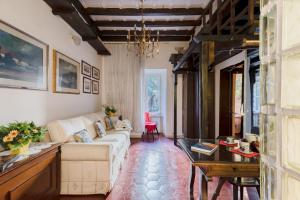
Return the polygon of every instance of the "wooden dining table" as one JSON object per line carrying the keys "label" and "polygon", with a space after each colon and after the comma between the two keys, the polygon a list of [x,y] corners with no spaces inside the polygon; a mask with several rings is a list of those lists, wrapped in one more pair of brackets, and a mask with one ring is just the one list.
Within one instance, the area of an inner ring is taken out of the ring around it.
{"label": "wooden dining table", "polygon": [[[228,147],[220,144],[218,148],[212,155],[208,155],[192,151],[191,150],[191,146],[197,143],[202,142],[206,142],[210,143],[219,144],[219,139],[189,139],[185,138],[183,139],[178,139],[178,145],[184,152],[188,157],[190,161],[190,175],[189,179],[190,199],[194,199],[194,186],[196,171],[196,169],[199,169],[199,199],[204,200],[208,200],[208,182],[214,177],[219,177],[219,182],[217,187],[212,197],[213,200],[217,199],[221,189],[226,180],[230,178],[241,177],[260,177],[260,161],[259,156],[249,158],[230,152],[233,147]],[[237,190],[234,186],[234,193],[237,193]],[[236,195],[233,195],[233,199],[237,199]]]}

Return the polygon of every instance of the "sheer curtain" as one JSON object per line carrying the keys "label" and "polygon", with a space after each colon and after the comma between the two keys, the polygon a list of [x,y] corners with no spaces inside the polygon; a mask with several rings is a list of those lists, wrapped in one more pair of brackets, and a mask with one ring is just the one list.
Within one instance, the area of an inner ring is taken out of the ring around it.
{"label": "sheer curtain", "polygon": [[104,82],[103,100],[103,104],[114,105],[122,115],[124,119],[129,119],[132,123],[134,131],[139,133],[143,131],[143,115],[142,111],[143,103],[142,105],[143,94],[142,90],[143,86],[144,68],[144,59],[140,58],[133,52],[127,51],[127,44],[106,44],[106,46],[110,51],[112,55],[104,57],[103,76]]}

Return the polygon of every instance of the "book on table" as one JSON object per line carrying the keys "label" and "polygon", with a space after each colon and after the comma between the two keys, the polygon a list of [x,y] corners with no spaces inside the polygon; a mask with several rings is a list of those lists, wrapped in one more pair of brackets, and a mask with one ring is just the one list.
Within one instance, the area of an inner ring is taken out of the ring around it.
{"label": "book on table", "polygon": [[204,142],[200,142],[191,146],[191,150],[197,152],[205,154],[210,155],[214,153],[218,147],[218,145],[216,144]]}

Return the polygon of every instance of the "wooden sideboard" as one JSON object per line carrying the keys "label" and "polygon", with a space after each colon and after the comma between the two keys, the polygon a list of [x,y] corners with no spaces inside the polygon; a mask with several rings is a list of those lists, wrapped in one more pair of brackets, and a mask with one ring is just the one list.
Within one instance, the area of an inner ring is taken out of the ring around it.
{"label": "wooden sideboard", "polygon": [[54,144],[48,148],[43,150],[39,153],[31,156],[27,159],[16,163],[10,168],[0,173],[0,200],[52,200],[59,199],[60,179],[60,144]]}

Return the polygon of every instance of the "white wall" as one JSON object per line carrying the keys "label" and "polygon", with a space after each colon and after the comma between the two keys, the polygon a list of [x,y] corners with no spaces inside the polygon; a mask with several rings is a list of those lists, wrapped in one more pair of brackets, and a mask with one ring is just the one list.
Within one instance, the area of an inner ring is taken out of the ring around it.
{"label": "white wall", "polygon": [[[83,42],[77,47],[73,42],[72,35],[77,35],[75,31],[59,17],[53,15],[50,7],[41,0],[0,0],[0,20],[5,22],[48,44],[49,46],[49,54],[48,81],[49,91],[39,91],[16,89],[0,88],[0,124],[7,123],[16,120],[32,120],[39,124],[43,125],[52,120],[71,117],[86,113],[97,111],[100,106],[100,99],[99,95],[83,94],[78,95],[70,94],[58,94],[52,93],[52,52],[54,48],[79,62],[83,59],[92,65],[99,67],[102,63],[102,59],[88,43]],[[82,91],[81,83],[80,87]]]}
{"label": "white wall", "polygon": [[[242,51],[242,52],[228,59],[221,63],[220,63],[214,67],[215,75],[215,137],[218,137],[219,135],[219,115],[220,95],[220,71],[225,68],[243,62],[245,62],[244,67],[244,73],[247,74],[246,71],[248,68],[246,64],[247,58],[247,53],[246,51]],[[250,76],[245,76],[244,83],[248,82],[250,80],[246,78]],[[246,98],[244,98],[244,104],[247,102]],[[246,91],[248,90],[244,90],[244,95],[246,95]],[[247,88],[247,87],[248,86],[244,87]]]}
{"label": "white wall", "polygon": [[[147,58],[144,65],[145,69],[166,69],[167,71],[167,77],[166,84],[167,82],[166,107],[166,117],[164,126],[164,134],[168,137],[172,137],[173,135],[173,128],[174,104],[174,84],[173,80],[174,76],[172,72],[173,67],[171,63],[169,61],[171,54],[176,53],[175,47],[183,47],[187,48],[188,46],[188,42],[161,42],[159,47],[160,51],[159,55],[155,55],[154,58]],[[177,127],[179,136],[181,133],[182,135],[182,117],[180,109],[178,112],[178,127]],[[104,76],[106,76],[105,73],[105,68],[108,67],[105,62],[105,56],[104,58]],[[179,92],[177,94],[182,95],[182,92],[180,92],[180,84],[178,87]],[[182,108],[182,106],[178,105],[179,108]],[[179,104],[183,102],[181,101],[177,102],[179,103]],[[182,99],[182,96],[177,98]],[[179,82],[179,84],[183,81]],[[105,97],[103,100],[105,101]],[[126,45],[126,43],[123,44]],[[125,59],[124,62],[126,62]],[[106,89],[105,87],[104,90]]]}
{"label": "white wall", "polygon": [[[188,42],[166,42],[164,43],[160,43],[160,51],[159,55],[155,55],[154,58],[149,58],[147,59],[145,64],[145,68],[163,68],[167,69],[167,93],[166,98],[167,96],[166,103],[167,101],[166,110],[166,124],[164,127],[164,134],[168,137],[173,137],[174,123],[174,74],[172,73],[173,67],[173,66],[169,61],[170,55],[178,52],[175,49],[175,47],[183,47],[187,48],[188,46]],[[178,93],[177,99],[179,100],[177,105],[179,109],[178,108],[177,115],[178,115],[177,120],[178,124],[177,125],[177,132],[178,136],[182,135],[182,96],[178,96],[183,94],[180,90],[183,81],[179,78],[178,85],[178,89],[177,93]]]}

